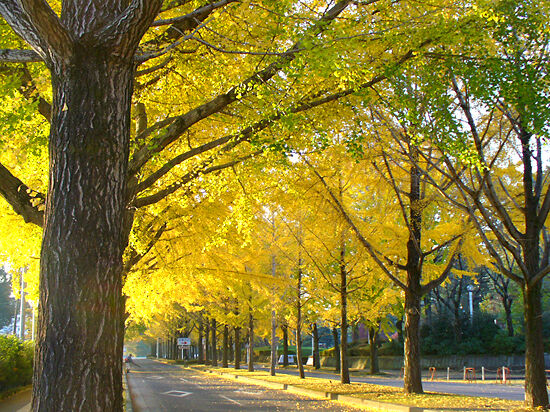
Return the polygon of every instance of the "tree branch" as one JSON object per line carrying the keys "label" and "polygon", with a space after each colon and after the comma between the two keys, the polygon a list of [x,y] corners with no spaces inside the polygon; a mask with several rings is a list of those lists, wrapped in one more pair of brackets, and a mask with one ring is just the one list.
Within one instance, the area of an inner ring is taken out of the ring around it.
{"label": "tree branch", "polygon": [[19,0],[22,9],[29,19],[30,24],[33,26],[38,36],[46,43],[47,49],[52,51],[59,58],[64,61],[68,59],[72,52],[71,47],[73,43],[73,39],[71,35],[61,22],[57,15],[45,0]]}
{"label": "tree branch", "polygon": [[164,222],[156,232],[152,239],[148,243],[144,251],[138,252],[132,248],[130,250],[130,255],[128,259],[124,265],[124,273],[127,273],[146,255],[158,241],[166,229],[168,223]]}
{"label": "tree branch", "polygon": [[179,181],[172,184],[164,189],[162,189],[151,195],[138,198],[133,201],[133,206],[139,208],[153,204],[163,199],[172,194],[182,187],[187,183],[200,176],[222,170],[234,166],[263,152],[264,151],[258,151],[248,155],[226,163],[208,167],[215,158],[210,158],[203,162],[200,167],[185,174]]}
{"label": "tree branch", "polygon": [[45,197],[43,194],[33,191],[1,164],[0,165],[0,193],[16,213],[23,217],[25,223],[32,223],[43,228],[44,218],[44,213]]}
{"label": "tree branch", "polygon": [[[239,84],[234,86],[227,92],[219,95],[210,101],[199,106],[176,119],[167,129],[165,133],[159,136],[152,142],[135,153],[129,168],[129,174],[133,175],[155,154],[159,152],[179,138],[183,132],[196,123],[223,109],[223,108],[249,94],[257,84],[265,83],[295,58],[302,46],[300,40],[283,53],[280,58],[263,69],[255,73]],[[345,0],[337,3],[318,21],[313,30],[315,34],[322,32],[326,24],[336,18],[349,4],[349,0]]]}
{"label": "tree branch", "polygon": [[122,14],[109,24],[104,27],[97,33],[93,35],[101,43],[113,45],[126,53],[133,53],[139,42],[159,12],[162,5],[162,0],[133,0]]}
{"label": "tree branch", "polygon": [[355,234],[358,239],[376,263],[387,276],[399,287],[404,291],[408,290],[407,286],[389,271],[389,269],[384,264],[378,255],[379,254],[368,240],[363,235],[359,228],[355,224],[342,204],[334,194],[332,190],[329,186],[326,181],[313,166],[309,161],[302,156],[305,162],[320,181],[332,200],[333,206],[340,214]]}
{"label": "tree branch", "polygon": [[429,292],[433,289],[440,285],[448,277],[457,256],[463,243],[463,236],[461,236],[457,246],[451,257],[448,262],[445,268],[437,278],[427,283],[421,287],[421,296]]}
{"label": "tree branch", "polygon": [[9,63],[15,63],[38,62],[42,62],[43,58],[39,54],[33,50],[7,49],[0,49],[0,62]]}
{"label": "tree branch", "polygon": [[2,0],[0,3],[0,13],[6,21],[15,32],[19,36],[30,45],[43,60],[48,60],[47,48],[44,43],[44,42],[31,22],[27,14],[23,10],[17,0]]}

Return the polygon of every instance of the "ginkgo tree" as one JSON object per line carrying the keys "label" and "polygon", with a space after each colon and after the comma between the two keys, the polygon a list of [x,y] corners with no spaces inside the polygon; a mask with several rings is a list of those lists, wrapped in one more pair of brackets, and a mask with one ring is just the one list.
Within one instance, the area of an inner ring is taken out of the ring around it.
{"label": "ginkgo tree", "polygon": [[[122,293],[123,257],[138,210],[180,193],[201,176],[243,161],[271,144],[282,145],[280,136],[269,136],[270,127],[280,123],[283,132],[304,121],[300,114],[363,90],[388,78],[393,67],[413,58],[414,52],[459,24],[448,8],[428,5],[419,9],[415,2],[367,1],[314,1],[306,5],[296,1],[239,2],[228,0],[201,2],[146,0],[107,0],[98,9],[91,0],[68,2],[37,0],[7,0],[0,3],[0,14],[19,38],[9,34],[0,61],[12,64],[43,62],[39,70],[12,70],[15,90],[49,122],[49,181],[42,175],[41,185],[33,187],[11,162],[1,169],[0,192],[16,213],[26,221],[44,227],[41,252],[39,329],[33,387],[33,410],[122,410],[121,366],[124,308]],[[449,2],[450,10],[463,13],[462,5]],[[131,105],[135,105],[136,127],[131,124]],[[52,89],[42,86],[50,80]],[[80,345],[71,344],[78,337]]]}
{"label": "ginkgo tree", "polygon": [[[372,137],[361,146],[360,137],[354,139],[352,147],[360,156],[353,167],[362,167],[365,178],[370,178],[370,182],[357,185],[345,199],[338,195],[339,182],[335,181],[330,169],[323,168],[313,156],[301,156],[325,192],[325,196],[349,227],[369,256],[371,261],[398,287],[404,291],[405,331],[404,387],[407,393],[422,393],[420,367],[420,343],[419,330],[421,297],[446,279],[453,266],[454,260],[463,242],[463,235],[467,232],[468,224],[460,212],[448,207],[436,196],[437,191],[429,186],[429,181],[418,166],[409,160],[411,156],[416,159],[421,151],[431,152],[429,148],[418,146],[412,139],[407,128],[402,128],[398,123],[377,119],[382,113],[374,112],[369,115],[375,126],[366,128],[366,123],[357,120],[355,133],[368,134]],[[353,130],[339,133],[353,133]],[[435,180],[442,178],[434,176]]]}
{"label": "ginkgo tree", "polygon": [[[501,2],[480,2],[476,8],[481,28],[475,42],[466,41],[456,45],[451,52],[437,48],[431,51],[424,67],[417,67],[417,77],[413,83],[403,75],[397,88],[400,102],[411,107],[423,107],[425,116],[411,115],[422,135],[440,149],[437,160],[427,162],[446,178],[447,184],[437,186],[448,202],[468,214],[495,269],[516,283],[522,292],[526,339],[525,362],[525,399],[528,407],[545,406],[548,402],[544,364],[541,294],[543,280],[550,271],[550,245],[547,226],[550,203],[547,159],[545,154],[550,118],[547,56],[550,43],[547,2]],[[412,94],[408,92],[417,87],[422,93]]]}

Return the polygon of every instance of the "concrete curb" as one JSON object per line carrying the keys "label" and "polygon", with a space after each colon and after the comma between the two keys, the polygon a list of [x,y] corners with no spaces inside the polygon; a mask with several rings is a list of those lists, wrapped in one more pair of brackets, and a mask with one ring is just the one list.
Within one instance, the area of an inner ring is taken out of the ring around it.
{"label": "concrete curb", "polygon": [[211,370],[205,370],[196,369],[196,370],[213,374],[226,378],[279,390],[285,390],[292,393],[303,395],[319,399],[333,400],[350,405],[363,408],[370,410],[375,410],[397,412],[433,412],[436,410],[425,408],[374,401],[330,392],[323,392],[311,389],[298,387],[291,385],[267,381],[255,378],[251,378],[233,373],[225,372],[218,372]]}
{"label": "concrete curb", "polygon": [[125,412],[133,412],[133,407],[132,402],[131,395],[127,379],[126,373],[123,372],[123,387],[125,391],[125,401],[124,408]]}

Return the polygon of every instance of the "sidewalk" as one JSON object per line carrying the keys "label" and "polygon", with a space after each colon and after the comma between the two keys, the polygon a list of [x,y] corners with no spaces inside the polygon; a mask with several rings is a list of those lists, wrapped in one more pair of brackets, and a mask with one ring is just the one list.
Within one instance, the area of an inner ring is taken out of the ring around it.
{"label": "sidewalk", "polygon": [[[9,397],[0,401],[0,412],[30,412],[31,403],[32,388],[30,387],[20,391]],[[125,404],[124,405],[125,412],[133,412],[133,409],[125,373],[123,376],[123,387]]]}
{"label": "sidewalk", "polygon": [[0,401],[0,412],[26,412],[30,411],[30,404],[31,400],[32,388],[27,388],[5,399]]}
{"label": "sidewalk", "polygon": [[[447,391],[437,391],[429,390],[423,394],[417,395],[405,395],[401,389],[389,382],[395,380],[395,375],[378,378],[376,383],[362,382],[357,382],[350,385],[341,385],[330,373],[322,372],[316,377],[309,373],[309,379],[300,380],[293,374],[289,374],[279,370],[277,376],[269,376],[265,369],[250,373],[244,370],[239,371],[235,370],[216,368],[201,365],[190,367],[195,370],[219,375],[225,378],[298,393],[318,398],[330,399],[369,409],[410,412],[447,411],[461,411],[488,410],[495,411],[499,410],[522,409],[524,400],[509,400],[496,398],[487,398],[488,393],[455,395]],[[471,387],[470,385],[462,383],[463,386]],[[446,386],[453,383],[445,382]],[[487,386],[482,384],[483,389]]]}

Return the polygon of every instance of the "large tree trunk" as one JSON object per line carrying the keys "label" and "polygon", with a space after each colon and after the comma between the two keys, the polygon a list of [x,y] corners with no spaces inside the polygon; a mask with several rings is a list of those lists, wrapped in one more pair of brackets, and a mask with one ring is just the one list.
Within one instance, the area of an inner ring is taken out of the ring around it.
{"label": "large tree trunk", "polygon": [[524,286],[523,290],[526,348],[525,354],[526,360],[525,383],[525,400],[527,405],[533,407],[548,406],[548,395],[546,383],[544,352],[542,330],[541,285],[542,282],[538,282],[531,288]]}
{"label": "large tree trunk", "polygon": [[211,364],[210,351],[210,323],[208,317],[205,321],[205,349],[204,347],[205,355],[205,365],[209,365]]}
{"label": "large tree trunk", "polygon": [[224,324],[223,335],[223,346],[222,363],[222,367],[227,369],[228,365],[228,354],[229,350],[228,346],[229,342],[229,328],[227,324]]}
{"label": "large tree trunk", "polygon": [[254,369],[254,321],[252,313],[252,310],[249,306],[249,323],[248,327],[249,335],[248,333],[249,338],[248,347],[248,371],[253,373]]}
{"label": "large tree trunk", "polygon": [[314,368],[316,369],[320,369],[320,363],[319,344],[319,335],[318,330],[317,323],[313,323],[313,360]]}
{"label": "large tree trunk", "polygon": [[420,338],[419,333],[420,311],[420,298],[415,294],[407,290],[405,293],[405,328],[404,357],[404,391],[407,393],[423,393],[421,378],[420,357]]}
{"label": "large tree trunk", "polygon": [[340,273],[340,301],[341,317],[340,321],[341,327],[340,360],[340,375],[342,384],[349,384],[350,380],[347,355],[348,347],[348,330],[347,307],[347,272],[344,259],[345,255],[345,247],[343,243],[341,250]]}
{"label": "large tree trunk", "polygon": [[19,337],[22,341],[25,340],[26,323],[25,300],[25,291],[24,272],[20,270],[20,297],[21,295],[20,302],[20,324]]}
{"label": "large tree trunk", "polygon": [[199,340],[198,349],[199,363],[205,364],[204,348],[203,343],[204,338],[203,337],[203,322],[202,315],[199,322]]}
{"label": "large tree trunk", "polygon": [[277,326],[275,309],[272,309],[271,326],[271,344],[270,375],[275,377],[276,371],[276,366],[278,357],[277,350],[277,341],[276,332]]}
{"label": "large tree trunk", "polygon": [[[410,189],[409,198],[410,206],[409,211],[410,217],[409,238],[407,242],[407,279],[405,293],[405,331],[404,354],[404,393],[423,393],[420,364],[420,335],[419,331],[420,313],[421,286],[422,264],[422,254],[420,248],[421,243],[423,198],[421,194],[421,172],[415,163],[411,165],[410,174]],[[417,160],[419,156],[417,147],[409,144],[412,159]]]}
{"label": "large tree trunk", "polygon": [[379,373],[378,352],[378,332],[379,326],[375,327],[371,327],[369,330],[370,342],[370,373],[375,374]]}
{"label": "large tree trunk", "polygon": [[240,369],[241,357],[241,339],[240,334],[241,328],[239,327],[235,327],[234,330],[234,336],[235,334],[234,343],[235,347],[234,348],[234,367],[237,371],[238,370]]}
{"label": "large tree trunk", "polygon": [[513,302],[511,298],[510,299],[506,292],[502,297],[502,301],[505,312],[508,336],[513,337],[514,335],[514,329],[512,315],[511,307]]}
{"label": "large tree trunk", "polygon": [[332,327],[332,332],[334,343],[334,352],[336,363],[335,370],[336,372],[340,372],[340,350],[338,332],[336,327],[334,327],[333,329]]}
{"label": "large tree trunk", "polygon": [[301,261],[300,259],[298,271],[297,288],[297,300],[296,305],[297,309],[296,330],[296,359],[300,378],[305,379],[304,367],[302,360],[302,341],[301,337],[302,333],[302,303],[301,299],[302,293],[301,286],[302,288],[302,280]]}
{"label": "large tree trunk", "polygon": [[[541,218],[538,213],[540,206],[536,187],[540,182],[535,183],[532,161],[533,153],[531,146],[532,134],[522,129],[521,139],[522,147],[524,201],[525,235],[522,244],[522,250],[526,271],[524,275],[525,281],[522,288],[524,303],[524,312],[526,345],[525,400],[528,407],[547,407],[549,402],[546,382],[542,328],[542,321],[541,294],[542,280],[530,285],[533,278],[541,270],[540,247],[540,238],[543,219],[539,222]],[[543,177],[542,163],[539,159],[537,171],[537,181]],[[541,149],[538,145],[538,157],[541,157]]]}
{"label": "large tree trunk", "polygon": [[301,333],[302,335],[301,326],[301,318],[300,320],[297,324],[296,333],[296,360],[299,373],[299,377],[302,379],[305,379],[305,373],[303,364],[302,359],[302,344]]}
{"label": "large tree trunk", "polygon": [[71,59],[62,66],[54,65],[52,72],[53,104],[49,151],[50,161],[49,183],[41,257],[38,343],[36,349],[32,407],[34,411],[122,411],[122,352],[124,329],[124,301],[122,297],[122,254],[126,244],[123,234],[126,200],[126,177],[129,151],[130,107],[134,72],[132,63],[111,57],[104,51],[75,46]]}
{"label": "large tree trunk", "polygon": [[288,365],[288,324],[287,326],[286,324],[282,326],[283,336],[283,367],[289,366]]}
{"label": "large tree trunk", "polygon": [[216,337],[217,329],[217,323],[215,319],[212,319],[211,324],[211,334],[212,336],[211,341],[212,341],[211,345],[211,349],[212,357],[211,355],[212,362],[212,366],[218,366],[217,357],[217,341]]}

